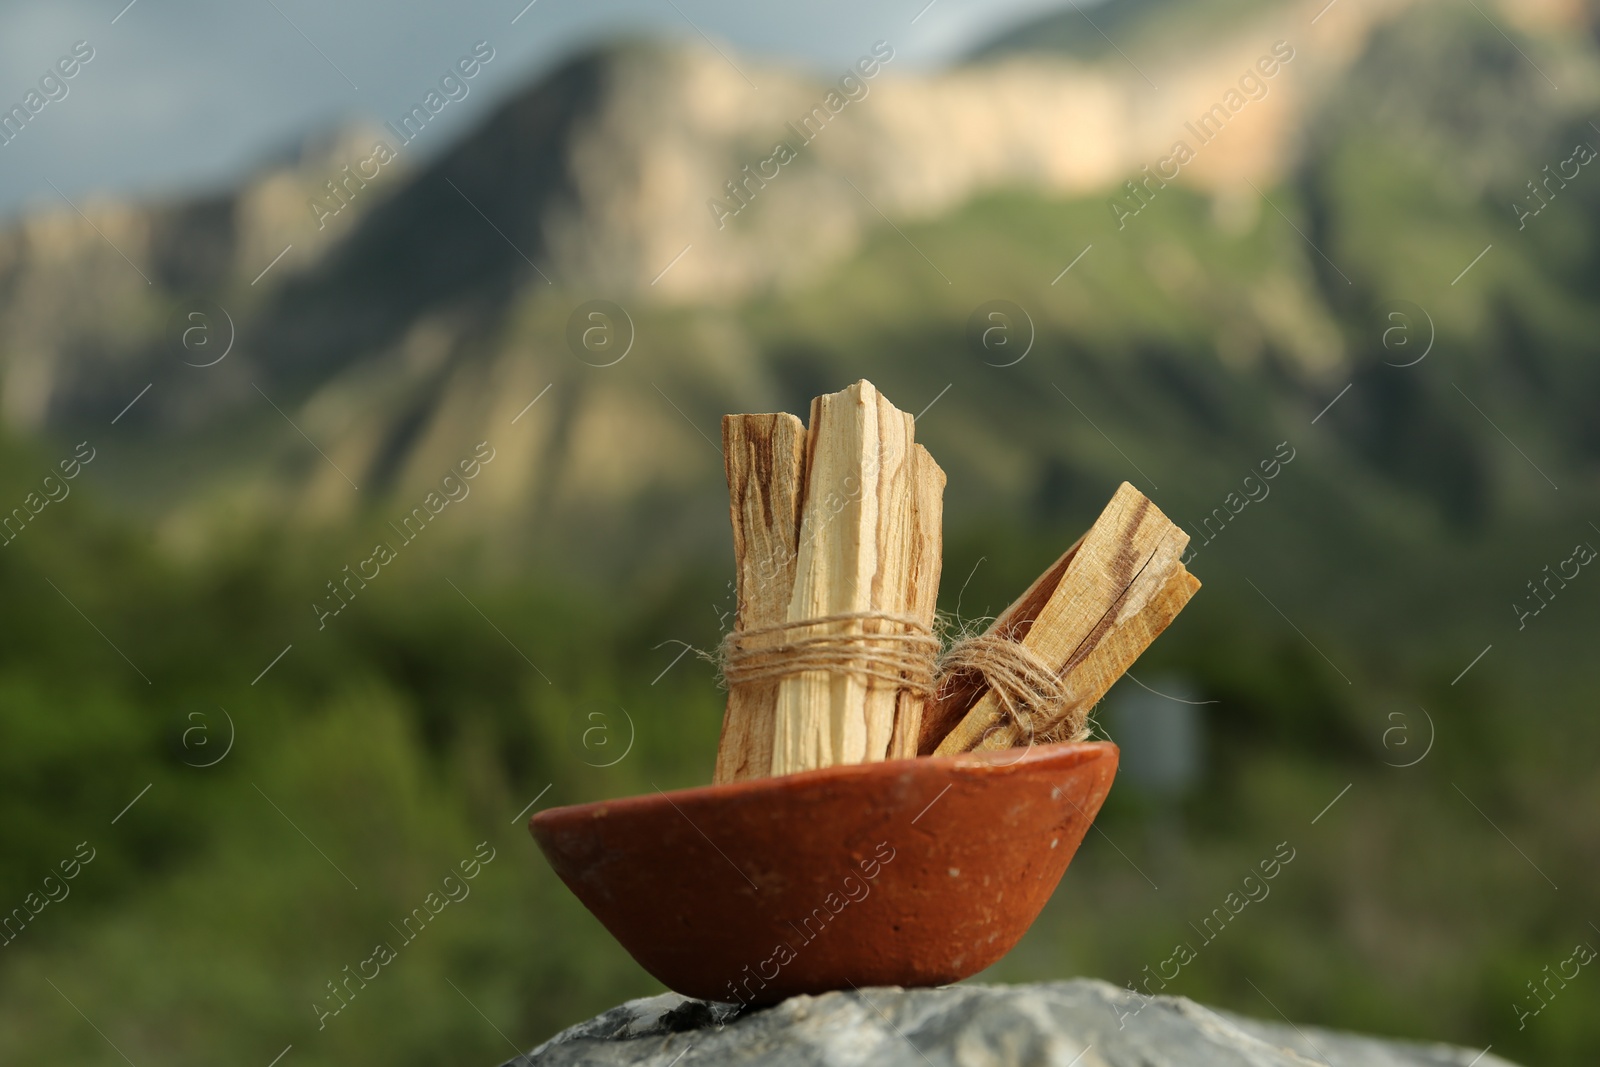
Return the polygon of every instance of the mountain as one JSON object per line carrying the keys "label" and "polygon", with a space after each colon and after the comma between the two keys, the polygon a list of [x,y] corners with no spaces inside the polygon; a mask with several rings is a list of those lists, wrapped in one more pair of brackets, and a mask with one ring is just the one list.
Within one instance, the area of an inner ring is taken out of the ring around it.
{"label": "mountain", "polygon": [[[1152,3],[1111,5],[1094,22],[1108,35],[1138,25],[1126,49],[1066,59],[1016,43],[1049,44],[1074,11],[980,49],[974,61],[931,76],[900,69],[891,43],[863,44],[860,66],[831,80],[698,47],[629,42],[580,54],[508,101],[475,130],[450,130],[446,111],[415,136],[460,139],[424,164],[392,126],[315,139],[295,159],[231,189],[151,207],[107,202],[22,217],[0,240],[0,413],[12,433],[61,441],[115,439],[120,474],[105,488],[174,543],[194,548],[264,521],[371,532],[405,511],[481,441],[510,443],[455,537],[490,544],[503,563],[548,549],[590,557],[636,542],[646,527],[665,552],[721,539],[715,420],[722,411],[789,407],[869,371],[913,410],[992,360],[973,357],[965,320],[983,301],[1003,296],[1030,309],[1041,353],[1015,373],[1030,389],[981,380],[939,401],[968,476],[951,487],[977,501],[1039,494],[1085,463],[1048,439],[1023,450],[977,431],[985,402],[1044,412],[1060,400],[1036,372],[1052,349],[1122,393],[1135,386],[1174,391],[1170,416],[1156,426],[1130,408],[1106,417],[1134,452],[1213,436],[1242,386],[1258,406],[1307,409],[1366,369],[1378,305],[1410,287],[1364,242],[1391,205],[1363,199],[1360,182],[1445,186],[1446,203],[1481,221],[1577,124],[1591,90],[1595,48],[1580,39],[1534,36],[1571,88],[1553,95],[1506,39],[1427,4],[1346,0],[1312,24],[1297,6],[1220,2],[1167,24]],[[1479,460],[1426,445],[1404,477],[1470,512]],[[610,301],[620,365],[578,345],[592,300]],[[1459,161],[1449,176],[1416,174],[1418,137]],[[919,354],[913,364],[867,354],[871,344]],[[1443,260],[1476,252],[1441,240]],[[584,530],[571,546],[556,531]]]}

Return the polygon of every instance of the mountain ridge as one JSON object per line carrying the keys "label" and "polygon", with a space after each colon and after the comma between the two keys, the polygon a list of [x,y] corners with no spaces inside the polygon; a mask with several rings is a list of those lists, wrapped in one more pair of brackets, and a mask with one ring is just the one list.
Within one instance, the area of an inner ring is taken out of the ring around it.
{"label": "mountain ridge", "polygon": [[[868,371],[913,409],[981,363],[943,305],[1005,293],[1028,304],[1039,343],[1113,383],[1159,365],[1165,381],[1237,391],[1235,375],[1266,365],[1285,383],[1275,404],[1325,402],[1369,356],[1344,320],[1378,296],[1348,297],[1315,214],[1302,233],[1277,225],[1297,204],[1249,194],[1280,186],[1319,212],[1319,192],[1300,177],[1307,153],[1329,154],[1322,130],[1339,129],[1341,72],[1372,54],[1365,41],[1397,11],[1437,12],[1437,5],[1350,1],[1228,122],[1226,150],[1204,147],[1172,183],[1151,184],[1175,137],[1224,103],[1299,8],[1277,7],[1162,75],[1168,96],[1159,108],[1131,65],[1097,66],[1022,58],[906,78],[886,53],[873,76],[826,83],[787,68],[750,66],[765,102],[751,114],[741,73],[708,49],[632,41],[580,54],[496,111],[447,153],[415,164],[402,155],[333,218],[313,208],[331,182],[391,133],[362,129],[328,140],[236,191],[141,211],[115,204],[26,218],[0,240],[0,411],[10,432],[73,440],[112,423],[144,462],[110,492],[189,546],[265,516],[313,528],[348,525],[418,491],[480,441],[522,440],[478,494],[479,519],[458,533],[509,545],[552,526],[617,528],[623,542],[638,537],[635,515],[660,507],[679,517],[657,530],[664,544],[722,543],[721,523],[694,516],[718,490],[715,419],[721,411],[790,406]],[[1019,494],[1036,469],[1069,470],[1050,441],[1033,457],[966,433],[975,479]],[[611,371],[572,343],[571,317],[597,297],[613,303],[629,360]],[[747,177],[777,136],[840,92],[851,99],[763,186]],[[839,330],[865,331],[893,349],[927,352],[921,372],[847,362],[860,347]],[[739,175],[751,203],[720,232],[710,203]],[[1190,399],[1173,425],[1206,434],[1207,406]],[[1119,276],[1121,287],[1086,302],[1087,270]],[[877,302],[842,316],[842,277]],[[943,399],[942,420],[971,425],[961,394]],[[101,303],[84,309],[70,295],[87,283]],[[1167,434],[1135,421],[1116,436]],[[1055,119],[1079,136],[1037,136]],[[1033,277],[1014,267],[1045,252],[1052,245]],[[1512,106],[1495,123],[1523,122]]]}

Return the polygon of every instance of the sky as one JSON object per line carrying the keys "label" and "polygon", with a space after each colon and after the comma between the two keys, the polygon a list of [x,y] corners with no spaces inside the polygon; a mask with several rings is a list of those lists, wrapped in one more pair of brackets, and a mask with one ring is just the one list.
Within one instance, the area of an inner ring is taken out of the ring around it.
{"label": "sky", "polygon": [[850,63],[877,39],[889,40],[907,67],[937,67],[1038,12],[1061,6],[1062,0],[815,0],[805,4],[755,4],[724,0],[606,0],[460,0],[434,4],[349,0],[233,0],[9,0],[0,7],[0,112],[21,104],[81,40],[94,54],[63,86],[47,81],[51,96],[18,137],[0,146],[0,216],[10,217],[33,206],[96,195],[150,199],[225,187],[261,163],[294,150],[306,135],[364,119],[382,122],[414,102],[478,41],[488,41],[496,56],[457,106],[479,117],[578,48],[622,35],[709,38],[730,53],[779,58],[827,70]]}

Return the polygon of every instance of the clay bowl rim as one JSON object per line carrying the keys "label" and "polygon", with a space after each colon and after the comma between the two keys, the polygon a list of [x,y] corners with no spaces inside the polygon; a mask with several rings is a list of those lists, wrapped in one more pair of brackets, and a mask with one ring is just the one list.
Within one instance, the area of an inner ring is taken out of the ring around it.
{"label": "clay bowl rim", "polygon": [[[626,815],[658,806],[663,799],[675,805],[680,801],[721,801],[785,788],[788,783],[811,783],[896,773],[907,763],[932,768],[942,768],[949,773],[1006,774],[1023,765],[1077,750],[1096,757],[1108,751],[1116,754],[1120,764],[1120,746],[1109,740],[1050,742],[983,751],[971,751],[945,756],[919,756],[852,764],[843,764],[773,776],[665,790],[586,802],[546,809],[532,814],[527,824],[531,833],[546,824],[577,820],[590,815]],[[1021,755],[1012,755],[1021,747]]]}

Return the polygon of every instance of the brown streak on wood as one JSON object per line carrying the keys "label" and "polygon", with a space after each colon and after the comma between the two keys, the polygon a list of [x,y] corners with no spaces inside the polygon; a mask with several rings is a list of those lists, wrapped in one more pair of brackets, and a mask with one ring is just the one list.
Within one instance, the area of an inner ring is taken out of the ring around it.
{"label": "brown streak on wood", "polygon": [[[729,489],[736,572],[736,629],[758,628],[784,622],[793,586],[804,472],[805,428],[798,418],[786,413],[725,416],[723,423],[723,449]],[[768,775],[771,767],[777,682],[754,682],[729,690],[713,778],[718,783]]]}

